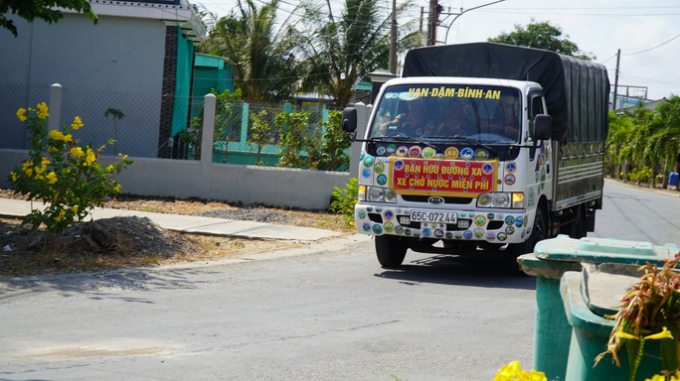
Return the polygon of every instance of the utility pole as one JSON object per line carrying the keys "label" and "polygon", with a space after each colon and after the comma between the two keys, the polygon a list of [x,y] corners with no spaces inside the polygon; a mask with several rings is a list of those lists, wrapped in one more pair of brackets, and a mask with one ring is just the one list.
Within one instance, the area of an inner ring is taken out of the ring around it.
{"label": "utility pole", "polygon": [[390,73],[395,74],[397,73],[397,29],[396,6],[396,0],[393,0],[393,5],[391,25],[391,32],[389,58],[389,69]]}
{"label": "utility pole", "polygon": [[435,10],[435,5],[437,0],[430,0],[429,6],[428,27],[427,42],[427,46],[431,46],[435,45],[436,40],[434,38],[434,30],[436,30],[436,20],[434,16]]}
{"label": "utility pole", "polygon": [[619,72],[620,56],[621,51],[619,48],[617,54],[617,59],[615,75],[614,93],[614,97],[612,106],[612,110],[616,110],[616,106],[618,85]]}

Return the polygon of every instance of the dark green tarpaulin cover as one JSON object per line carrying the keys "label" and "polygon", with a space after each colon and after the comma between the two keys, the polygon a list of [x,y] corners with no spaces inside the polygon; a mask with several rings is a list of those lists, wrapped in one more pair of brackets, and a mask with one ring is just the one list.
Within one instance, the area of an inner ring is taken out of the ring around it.
{"label": "dark green tarpaulin cover", "polygon": [[593,142],[606,140],[608,129],[609,82],[606,68],[601,64],[580,60],[550,51],[495,43],[473,43],[467,44],[437,46],[414,49],[406,54],[402,77],[427,76],[438,76],[495,78],[532,81],[539,83],[544,89],[548,112],[553,118],[553,138],[562,142]]}

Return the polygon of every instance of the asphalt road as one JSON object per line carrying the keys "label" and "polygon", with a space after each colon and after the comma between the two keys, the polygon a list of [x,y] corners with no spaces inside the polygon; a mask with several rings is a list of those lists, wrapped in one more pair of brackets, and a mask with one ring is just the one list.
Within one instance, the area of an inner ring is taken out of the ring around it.
{"label": "asphalt road", "polygon": [[[535,304],[535,279],[514,274],[507,263],[492,257],[466,258],[420,255],[409,251],[404,268],[397,271],[381,269],[375,258],[372,239],[362,235],[352,235],[299,249],[260,253],[239,259],[196,263],[189,265],[135,269],[99,273],[0,279],[0,380],[394,380],[391,374],[403,380],[490,380],[502,365],[518,359],[526,370],[532,365]],[[592,236],[644,240],[659,244],[676,241],[679,198],[608,182],[605,188],[605,202]]]}

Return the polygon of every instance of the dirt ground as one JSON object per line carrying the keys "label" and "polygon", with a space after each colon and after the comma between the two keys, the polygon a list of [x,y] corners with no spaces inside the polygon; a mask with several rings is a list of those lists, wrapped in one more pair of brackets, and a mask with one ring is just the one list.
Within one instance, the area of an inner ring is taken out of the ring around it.
{"label": "dirt ground", "polygon": [[[182,261],[195,261],[300,245],[296,242],[283,240],[259,240],[180,233],[164,230],[145,218],[124,218],[120,217],[92,222],[75,223],[60,236],[56,237],[45,233],[43,228],[33,231],[28,226],[20,227],[21,219],[0,218],[0,245],[3,249],[0,255],[0,276],[89,271],[116,267],[154,265]],[[325,211],[306,211],[258,206],[243,206],[213,201],[193,199],[187,200],[120,195],[106,201],[104,207],[148,212],[211,216],[317,228],[346,233],[353,232],[344,223],[342,216]],[[9,190],[0,188],[0,198],[22,198]]]}

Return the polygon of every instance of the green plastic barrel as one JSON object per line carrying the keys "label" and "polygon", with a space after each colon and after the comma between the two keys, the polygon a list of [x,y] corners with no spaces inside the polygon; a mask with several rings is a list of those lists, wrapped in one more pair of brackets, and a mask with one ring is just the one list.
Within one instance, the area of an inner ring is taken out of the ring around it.
{"label": "green plastic barrel", "polygon": [[536,309],[533,369],[544,372],[549,380],[565,380],[572,338],[572,328],[568,321],[560,291],[560,280],[566,271],[581,271],[583,263],[597,264],[608,263],[643,265],[647,262],[662,264],[662,260],[672,257],[679,249],[676,245],[655,246],[647,242],[621,240],[602,238],[591,238],[573,239],[565,235],[559,235],[555,238],[544,240],[537,244],[533,253],[522,255],[518,259],[521,268],[526,274],[537,277],[536,290]]}

